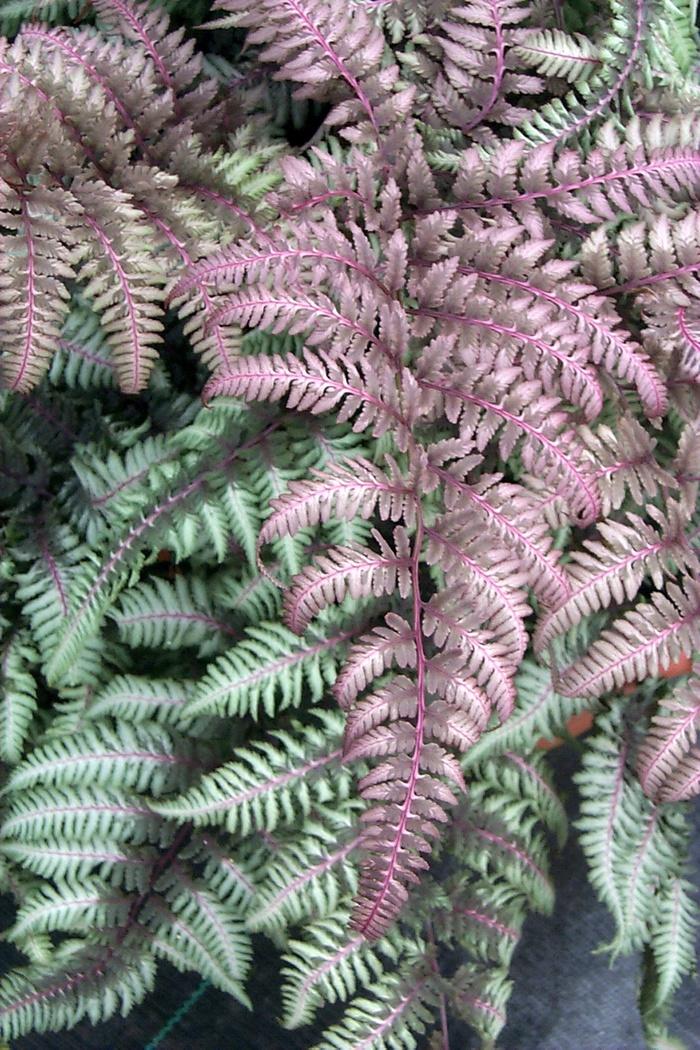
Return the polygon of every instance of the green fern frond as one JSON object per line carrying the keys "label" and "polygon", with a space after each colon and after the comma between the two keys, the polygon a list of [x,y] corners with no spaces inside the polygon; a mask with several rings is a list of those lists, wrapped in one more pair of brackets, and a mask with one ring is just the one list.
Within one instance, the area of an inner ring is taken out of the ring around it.
{"label": "green fern frond", "polygon": [[369,1050],[416,1050],[425,1042],[426,1034],[433,1027],[437,996],[425,963],[419,962],[413,970],[407,965],[400,974],[386,974],[373,990],[373,997],[362,996],[354,1000],[345,1011],[341,1020],[325,1031],[312,1050],[345,1050],[349,1047],[365,1047]]}
{"label": "green fern frond", "polygon": [[350,787],[350,773],[338,768],[342,755],[341,739],[342,715],[318,712],[322,727],[292,723],[290,731],[276,730],[270,734],[271,739],[259,741],[249,747],[236,749],[236,759],[207,774],[183,795],[153,804],[154,811],[169,819],[192,822],[196,827],[205,824],[222,825],[231,833],[249,834],[253,830],[271,831],[281,822],[294,822],[300,813],[308,815],[313,805],[347,797]]}
{"label": "green fern frond", "polygon": [[82,842],[95,846],[129,842],[137,845],[158,840],[163,820],[153,813],[139,797],[117,789],[107,790],[92,783],[89,798],[77,791],[40,785],[24,789],[13,798],[0,827],[0,835],[3,845],[22,842],[39,844],[48,840]]}
{"label": "green fern frond", "polygon": [[141,723],[149,720],[182,729],[185,707],[192,695],[192,683],[185,679],[160,679],[144,676],[118,675],[111,678],[106,686],[97,692],[86,713],[88,720],[100,720],[109,716],[130,723]]}
{"label": "green fern frond", "polygon": [[356,868],[351,858],[362,842],[362,832],[357,826],[357,804],[349,800],[336,810],[327,807],[318,815],[305,821],[285,842],[283,838],[261,874],[247,919],[249,928],[270,933],[286,926],[299,924],[310,916],[321,918],[333,912],[345,898],[357,888]]}
{"label": "green fern frond", "polygon": [[524,755],[532,750],[541,737],[549,738],[561,734],[569,717],[589,707],[590,703],[581,699],[564,697],[557,693],[550,670],[530,658],[524,658],[515,679],[517,694],[513,712],[505,722],[485,733],[465,755],[463,761],[467,769],[485,759],[502,755],[511,750]]}
{"label": "green fern frond", "polygon": [[699,918],[699,908],[693,894],[693,887],[682,878],[672,877],[661,886],[654,920],[651,928],[649,947],[645,955],[645,965],[640,993],[640,1006],[647,1037],[654,1046],[653,1036],[658,1034],[669,1014],[673,997],[684,979],[695,974],[697,965],[696,956],[696,934]]}
{"label": "green fern frond", "polygon": [[187,708],[188,715],[194,717],[203,713],[242,716],[248,714],[257,719],[264,713],[269,716],[288,707],[299,707],[306,698],[317,702],[335,679],[343,644],[349,637],[349,633],[331,634],[325,639],[310,631],[303,639],[278,622],[271,621],[248,627],[245,637],[210,665]]}
{"label": "green fern frond", "polygon": [[680,874],[685,859],[688,830],[683,804],[654,805],[645,795],[630,765],[633,738],[624,721],[624,701],[617,701],[609,712],[596,720],[596,733],[587,741],[581,771],[574,777],[581,791],[581,815],[576,824],[588,863],[590,880],[600,899],[610,908],[616,923],[616,936],[607,948],[615,955],[637,949],[648,942],[657,911],[657,886]]}
{"label": "green fern frond", "polygon": [[24,744],[28,736],[37,708],[37,685],[32,670],[37,661],[37,655],[26,636],[19,635],[9,639],[0,653],[0,759],[14,766],[22,759]]}
{"label": "green fern frond", "polygon": [[115,728],[99,723],[72,734],[52,739],[36,747],[11,773],[2,791],[4,796],[39,785],[46,787],[76,787],[133,789],[141,793],[147,791],[156,796],[166,792],[181,789],[199,768],[190,742],[177,740],[160,725],[144,723],[134,725],[122,724]]}
{"label": "green fern frond", "polygon": [[[164,876],[160,891],[162,895],[149,909],[147,920],[154,930],[156,955],[162,955],[174,962],[187,952],[187,969],[194,969],[220,988],[250,1008],[252,1004],[243,990],[243,984],[249,968],[252,955],[251,943],[240,914],[236,907],[218,897],[211,889],[186,873],[180,866],[176,865]],[[166,901],[170,912],[163,906]]]}
{"label": "green fern frond", "polygon": [[58,882],[55,887],[46,885],[25,897],[18,911],[14,924],[4,935],[14,942],[23,939],[29,934],[40,932],[86,933],[93,929],[102,929],[122,925],[128,916],[131,903],[129,897],[94,879],[78,884]]}
{"label": "green fern frond", "polygon": [[567,835],[568,823],[565,809],[551,782],[550,775],[542,753],[534,753],[525,758],[512,752],[506,752],[503,758],[484,760],[473,771],[471,795],[475,805],[484,806],[487,796],[489,800],[487,811],[498,813],[507,824],[527,830],[538,822],[555,836],[560,847],[564,844]]}
{"label": "green fern frond", "polygon": [[125,945],[118,954],[103,946],[91,946],[80,952],[72,951],[70,945],[54,953],[49,965],[37,965],[10,971],[0,982],[0,1034],[11,1041],[31,1032],[55,1032],[74,1025],[85,1017],[95,1024],[112,1017],[116,1012],[126,1013],[154,987],[155,966],[151,956],[141,950],[141,944]]}
{"label": "green fern frond", "polygon": [[303,927],[303,940],[296,939],[289,941],[287,952],[284,956],[282,995],[284,1007],[283,1023],[286,1028],[293,1029],[311,1022],[318,1008],[328,1002],[347,1001],[360,989],[382,984],[387,962],[395,962],[399,954],[400,937],[395,934],[384,938],[374,944],[369,944],[362,936],[348,933],[349,911],[339,911]]}
{"label": "green fern frond", "polygon": [[232,636],[234,632],[230,626],[215,616],[211,604],[206,580],[196,576],[177,575],[173,582],[157,578],[139,583],[122,594],[109,616],[115,622],[121,638],[130,646],[169,649],[191,646],[197,648],[200,656],[207,656],[217,649],[223,640]]}

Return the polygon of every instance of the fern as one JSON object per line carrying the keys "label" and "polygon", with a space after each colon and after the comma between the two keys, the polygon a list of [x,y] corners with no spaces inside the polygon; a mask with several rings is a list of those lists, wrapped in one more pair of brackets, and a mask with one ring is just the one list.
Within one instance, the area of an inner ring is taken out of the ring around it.
{"label": "fern", "polygon": [[553,855],[570,832],[547,750],[576,731],[572,715],[594,723],[575,755],[582,813],[573,830],[587,855],[591,883],[616,923],[610,950],[641,953],[640,1014],[649,1046],[669,1045],[673,994],[693,968],[696,910],[688,871],[689,807],[698,792],[698,351],[700,347],[696,41],[689,2],[530,5],[519,0],[369,3],[311,0],[62,3],[13,0],[0,13],[0,316],[0,759],[0,878],[15,907],[4,937],[23,959],[0,980],[0,1036],[13,1040],[127,1012],[151,990],[161,961],[197,975],[248,1008],[253,942],[265,937],[278,960],[284,1027],[317,1026],[319,1048],[448,1046],[468,1025],[491,1048],[506,1026],[513,958],[529,913],[551,914],[556,888]]}

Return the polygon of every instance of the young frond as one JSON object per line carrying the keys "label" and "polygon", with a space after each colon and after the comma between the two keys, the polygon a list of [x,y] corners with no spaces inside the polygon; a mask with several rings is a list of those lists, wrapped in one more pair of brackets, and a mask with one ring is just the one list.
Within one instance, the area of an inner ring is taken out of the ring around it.
{"label": "young frond", "polygon": [[691,577],[685,577],[684,588],[672,583],[667,584],[666,593],[654,592],[649,601],[640,602],[635,608],[618,619],[595,640],[586,653],[558,675],[557,688],[566,696],[596,697],[634,681],[657,675],[660,667],[678,659],[681,652],[694,650],[700,643],[700,584]]}
{"label": "young frond", "polygon": [[[372,378],[370,388],[359,367],[348,364],[343,366],[329,358],[305,351],[303,361],[293,356],[276,355],[241,358],[233,362],[229,369],[218,372],[210,379],[203,392],[205,402],[215,396],[239,397],[248,402],[265,401],[277,402],[286,397],[286,407],[316,414],[340,407],[337,418],[343,422],[355,417],[353,429],[359,432],[370,428],[376,437],[404,422],[401,414],[392,402],[388,376]],[[382,388],[382,378],[387,388]]]}
{"label": "young frond", "polygon": [[62,282],[74,278],[73,231],[79,206],[63,189],[38,187],[25,193],[15,193],[5,182],[0,203],[0,215],[4,229],[13,231],[12,235],[5,233],[0,240],[0,316],[2,320],[2,339],[0,343],[0,382],[9,389],[25,392],[35,386],[48,366],[69,310],[68,294]]}
{"label": "young frond", "polygon": [[402,477],[396,465],[389,460],[390,476],[369,462],[360,458],[355,458],[348,464],[331,464],[323,470],[312,471],[311,480],[291,483],[288,493],[273,501],[270,516],[265,522],[259,536],[260,545],[285,535],[291,535],[304,528],[337,519],[350,521],[357,517],[370,518],[376,509],[383,520],[399,521],[403,518],[409,525],[413,524],[413,489]]}

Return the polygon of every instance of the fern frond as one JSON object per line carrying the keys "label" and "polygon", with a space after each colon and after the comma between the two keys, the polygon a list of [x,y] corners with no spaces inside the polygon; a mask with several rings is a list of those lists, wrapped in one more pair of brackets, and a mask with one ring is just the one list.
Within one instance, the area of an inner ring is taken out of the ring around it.
{"label": "fern frond", "polygon": [[373,530],[373,537],[379,551],[358,547],[332,548],[325,554],[317,556],[311,566],[296,576],[284,599],[284,616],[291,629],[298,634],[304,631],[312,619],[325,609],[349,597],[355,600],[373,595],[377,597],[397,591],[406,598],[409,588],[409,574],[410,564],[408,536],[404,528],[398,525],[393,532],[395,550],[386,542],[378,531]]}
{"label": "fern frond", "polygon": [[352,635],[346,633],[332,634],[325,638],[312,635],[302,639],[280,623],[263,621],[247,629],[245,638],[232,647],[208,668],[204,678],[200,680],[186,710],[186,716],[193,717],[203,714],[231,714],[239,717],[250,713],[256,720],[263,712],[269,716],[290,706],[299,707],[305,698],[318,701],[335,678],[340,648]]}
{"label": "fern frond", "polygon": [[136,394],[147,382],[147,374],[156,358],[156,349],[162,328],[159,305],[163,298],[161,272],[143,244],[142,217],[126,195],[101,184],[85,181],[79,187],[74,183],[72,190],[83,210],[82,217],[94,240],[94,253],[81,263],[77,276],[84,285],[84,293],[101,315],[101,323],[111,348],[114,363],[122,388],[128,392]]}
{"label": "fern frond", "polygon": [[640,1006],[648,1039],[664,1020],[669,1012],[673,996],[684,979],[696,973],[696,931],[699,919],[697,903],[694,899],[691,885],[684,879],[672,876],[660,888],[655,919],[650,932],[650,945],[652,966],[645,976],[640,993]]}
{"label": "fern frond", "polygon": [[642,0],[611,0],[610,4],[612,17],[610,27],[600,42],[598,51],[601,61],[601,68],[585,81],[576,82],[578,88],[563,99],[556,98],[539,109],[519,131],[524,138],[533,143],[558,143],[580,135],[599,117],[605,114],[621,93],[625,91],[643,52],[647,27],[646,6]]}
{"label": "fern frond", "polygon": [[563,78],[571,83],[588,79],[599,67],[601,63],[596,46],[586,37],[581,34],[568,34],[559,29],[549,29],[528,34],[526,42],[518,46],[516,50],[519,58],[545,76],[554,76]]}
{"label": "fern frond", "polygon": [[36,654],[25,637],[18,635],[9,639],[3,649],[0,659],[0,759],[12,765],[17,763],[22,759],[24,745],[37,709],[37,683],[31,669],[36,660]]}
{"label": "fern frond", "polygon": [[159,679],[145,676],[127,675],[115,675],[94,697],[87,712],[87,719],[99,721],[108,717],[131,723],[152,721],[179,728],[185,717],[184,711],[192,693],[192,684],[186,680],[170,679]]}
{"label": "fern frond", "polygon": [[694,567],[695,557],[686,545],[685,532],[688,510],[680,504],[669,500],[664,516],[653,507],[647,507],[647,515],[655,523],[656,529],[637,515],[628,514],[628,523],[599,523],[598,530],[603,542],[591,540],[585,542],[585,551],[572,551],[571,562],[566,566],[572,592],[569,598],[540,620],[533,641],[535,651],[540,654],[554,637],[568,631],[583,619],[614,603],[620,604],[635,598],[646,575],[650,575],[657,588],[661,587],[665,574]]}
{"label": "fern frond", "polygon": [[401,1050],[413,1050],[418,1044],[418,1038],[423,1037],[433,1024],[435,995],[430,978],[419,966],[414,974],[402,976],[387,974],[374,990],[375,998],[362,996],[352,1002],[343,1015],[342,1020],[325,1031],[319,1043],[312,1050],[345,1050],[349,1045],[364,1050],[389,1050],[397,1047]]}
{"label": "fern frond", "polygon": [[103,929],[122,925],[128,916],[130,904],[128,897],[95,880],[87,880],[81,884],[59,883],[56,887],[44,886],[25,897],[12,926],[5,935],[15,941],[37,932],[87,933],[92,929]]}
{"label": "fern frond", "polygon": [[348,365],[344,368],[328,358],[305,351],[303,362],[292,356],[277,355],[243,358],[232,363],[232,368],[212,376],[203,393],[204,401],[220,395],[243,398],[247,402],[287,399],[287,407],[317,414],[341,405],[338,419],[345,422],[356,415],[353,430],[360,431],[370,428],[375,437],[403,423],[402,416],[392,402],[388,375],[383,378],[387,385],[376,393],[368,389],[363,377],[355,366]]}
{"label": "fern frond", "polygon": [[275,730],[271,740],[263,740],[248,748],[238,748],[236,759],[205,775],[198,784],[178,797],[153,804],[153,810],[166,818],[192,822],[196,827],[205,824],[224,825],[231,834],[239,830],[245,836],[253,829],[271,831],[281,822],[293,822],[298,812],[308,814],[312,806],[346,794],[349,787],[349,774],[339,773],[337,767],[342,754],[341,748],[332,746],[339,741],[339,720],[326,713],[322,730],[310,724],[296,734],[283,730]]}
{"label": "fern frond", "polygon": [[[190,960],[189,969],[196,965],[199,972],[217,986],[250,1007],[250,1002],[243,989],[243,983],[250,966],[252,950],[249,936],[246,932],[243,919],[237,908],[213,893],[207,885],[190,876],[177,862],[162,878],[159,888],[162,895],[150,919],[155,929],[156,955],[168,955],[164,945],[173,944],[181,951],[185,946]],[[160,912],[162,900],[166,901],[171,914]]]}
{"label": "fern frond", "polygon": [[115,622],[121,638],[133,647],[168,648],[197,646],[201,656],[215,649],[222,639],[234,635],[234,629],[213,614],[205,581],[197,576],[177,576],[172,583],[158,578],[142,583],[122,594],[121,598],[109,615]]}
{"label": "fern frond", "polygon": [[658,674],[659,667],[676,660],[683,651],[691,651],[700,644],[700,598],[697,581],[687,576],[684,589],[669,582],[665,594],[654,591],[649,602],[642,602],[604,631],[599,639],[593,642],[587,653],[558,677],[558,689],[568,696],[596,697],[614,688]]}
{"label": "fern frond", "polygon": [[362,843],[362,834],[357,832],[354,808],[345,805],[337,813],[325,810],[321,817],[305,821],[299,833],[287,843],[282,842],[264,871],[264,877],[259,884],[247,918],[247,925],[253,930],[273,931],[281,927],[298,924],[309,916],[324,917],[335,911],[348,893],[356,890],[356,872],[350,858]]}
{"label": "fern frond", "polygon": [[377,507],[381,519],[395,521],[403,519],[412,525],[413,488],[402,479],[397,466],[390,462],[390,476],[366,460],[354,458],[350,464],[331,465],[322,471],[312,471],[312,480],[292,483],[287,493],[272,502],[272,513],[265,522],[259,536],[260,545],[279,537],[297,532],[303,528],[327,522],[331,519],[351,520],[358,516],[369,518]]}
{"label": "fern frond", "polygon": [[637,765],[641,784],[644,791],[652,800],[659,802],[676,801],[690,798],[700,792],[700,749],[697,744],[697,736],[700,725],[700,678],[694,674],[688,681],[676,686],[671,695],[662,701],[660,709],[653,717],[648,734],[639,751]]}
{"label": "fern frond", "polygon": [[260,55],[261,62],[272,62],[279,67],[275,76],[279,79],[287,79],[303,85],[294,92],[296,98],[328,97],[329,86],[340,81],[355,99],[354,106],[342,106],[330,116],[334,123],[357,118],[359,107],[375,132],[379,131],[378,118],[367,88],[375,83],[374,73],[378,72],[384,49],[384,37],[361,6],[326,5],[315,0],[285,0],[281,5],[265,0],[259,9],[252,13],[242,0],[217,0],[216,7],[231,13],[225,23],[249,28],[248,43],[263,45]]}
{"label": "fern frond", "polygon": [[114,729],[107,724],[97,724],[70,735],[57,737],[39,745],[15,768],[5,784],[4,792],[23,790],[37,785],[109,787],[118,784],[122,789],[133,788],[141,792],[147,790],[156,796],[182,786],[199,767],[191,754],[192,748],[182,740],[175,742],[162,726],[144,724],[131,726],[123,724]]}
{"label": "fern frond", "polygon": [[283,981],[284,1027],[293,1029],[310,1022],[319,1006],[324,1003],[349,1000],[361,988],[380,983],[384,975],[385,960],[391,962],[396,960],[398,953],[398,940],[389,936],[370,946],[361,935],[347,935],[347,914],[341,911],[304,926],[304,940],[290,940],[284,960]]}
{"label": "fern frond", "polygon": [[48,366],[69,310],[68,295],[61,281],[75,278],[73,246],[75,241],[73,229],[81,206],[63,189],[39,187],[21,193],[13,192],[5,182],[0,209],[3,227],[15,231],[14,236],[4,234],[0,243],[0,313],[3,331],[0,347],[0,376],[3,386],[22,392],[34,387]]}
{"label": "fern frond", "polygon": [[49,965],[37,965],[8,972],[0,985],[0,1031],[6,1039],[13,1040],[32,1031],[53,1032],[71,1026],[86,1017],[94,1023],[108,1019],[119,1010],[123,1012],[142,1000],[153,987],[155,967],[151,956],[140,951],[140,943],[128,944],[118,953],[105,947],[90,946],[80,953],[66,950],[64,960],[55,954]]}
{"label": "fern frond", "polygon": [[687,834],[685,815],[679,806],[656,807],[646,798],[628,766],[630,742],[623,720],[624,708],[618,701],[612,711],[597,720],[597,733],[589,739],[581,771],[575,776],[582,795],[581,814],[577,824],[581,832],[581,842],[588,861],[591,881],[598,895],[610,909],[616,922],[616,936],[609,946],[614,953],[634,950],[648,940],[657,908],[655,890],[666,878],[680,874]]}

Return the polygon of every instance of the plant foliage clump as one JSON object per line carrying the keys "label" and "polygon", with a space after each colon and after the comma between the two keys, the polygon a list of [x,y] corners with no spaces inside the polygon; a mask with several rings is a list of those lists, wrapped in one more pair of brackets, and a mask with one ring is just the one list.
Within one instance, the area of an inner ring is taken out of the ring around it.
{"label": "plant foliage clump", "polygon": [[220,0],[195,6],[104,0],[79,5],[18,0],[1,13],[0,72],[0,760],[0,878],[15,907],[7,938],[27,960],[0,980],[0,1033],[8,1039],[126,1012],[152,989],[159,960],[196,972],[244,1004],[256,933],[280,951],[281,1021],[289,1029],[323,1020],[320,1048],[447,1047],[449,1029],[466,1021],[491,1048],[506,1022],[510,963],[528,913],[553,909],[550,854],[567,836],[567,818],[540,743],[585,710],[595,720],[577,772],[582,811],[576,824],[595,890],[616,921],[611,953],[645,951],[639,1005],[650,1047],[664,1042],[674,991],[694,968],[697,909],[687,867],[689,802],[700,792],[699,566],[700,186],[698,56],[691,3],[681,0],[542,3],[517,1]]}

